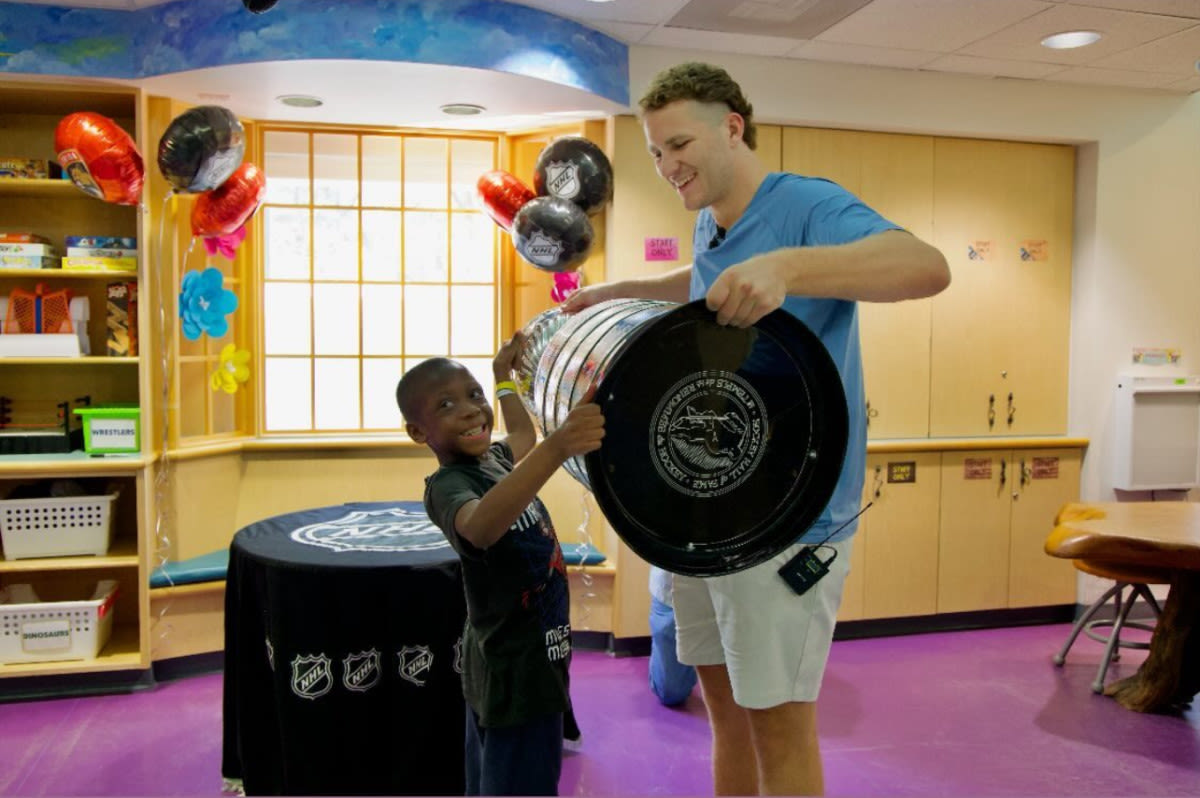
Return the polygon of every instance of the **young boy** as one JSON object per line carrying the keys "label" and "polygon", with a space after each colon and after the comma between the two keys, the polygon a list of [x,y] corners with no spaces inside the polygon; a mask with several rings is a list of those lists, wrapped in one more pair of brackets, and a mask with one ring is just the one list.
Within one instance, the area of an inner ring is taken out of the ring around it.
{"label": "young boy", "polygon": [[570,412],[565,423],[536,446],[536,431],[509,378],[520,343],[519,334],[502,346],[492,362],[508,436],[492,443],[493,411],[481,386],[463,365],[447,358],[429,358],[408,371],[397,384],[396,397],[410,437],[432,449],[441,467],[426,480],[425,509],[461,557],[468,616],[462,647],[463,680],[466,703],[466,791],[468,795],[556,795],[563,748],[563,714],[569,710],[568,677],[570,646],[568,587],[561,549],[546,508],[535,494],[568,458],[598,449],[605,432],[599,406],[585,402]]}

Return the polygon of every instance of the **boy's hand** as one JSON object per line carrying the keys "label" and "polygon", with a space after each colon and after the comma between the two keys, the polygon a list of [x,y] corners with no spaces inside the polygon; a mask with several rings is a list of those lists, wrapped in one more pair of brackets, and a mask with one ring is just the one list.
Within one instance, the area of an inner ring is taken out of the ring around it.
{"label": "boy's hand", "polygon": [[508,340],[503,343],[494,358],[493,363],[494,376],[497,381],[510,380],[524,340],[522,333],[518,331]]}
{"label": "boy's hand", "polygon": [[579,288],[571,293],[560,306],[561,310],[568,315],[574,314],[600,302],[615,298],[612,294],[611,284],[598,284]]}
{"label": "boy's hand", "polygon": [[604,419],[599,406],[589,402],[577,406],[571,410],[563,424],[544,440],[544,445],[552,446],[561,456],[564,462],[571,457],[599,449],[604,435]]}

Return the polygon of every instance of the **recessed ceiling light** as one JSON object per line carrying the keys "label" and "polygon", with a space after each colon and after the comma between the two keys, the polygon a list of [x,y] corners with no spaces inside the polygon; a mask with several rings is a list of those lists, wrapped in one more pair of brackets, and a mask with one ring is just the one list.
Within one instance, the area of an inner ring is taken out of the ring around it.
{"label": "recessed ceiling light", "polygon": [[298,108],[315,108],[323,105],[323,100],[315,96],[298,94],[284,95],[276,97],[277,101],[288,106]]}
{"label": "recessed ceiling light", "polygon": [[1069,31],[1047,36],[1040,41],[1043,46],[1053,49],[1070,49],[1082,47],[1093,44],[1102,38],[1102,34],[1095,31]]}
{"label": "recessed ceiling light", "polygon": [[461,115],[465,116],[472,115],[477,115],[483,113],[486,109],[482,106],[474,104],[462,103],[453,103],[440,106],[440,109],[443,113],[451,115]]}

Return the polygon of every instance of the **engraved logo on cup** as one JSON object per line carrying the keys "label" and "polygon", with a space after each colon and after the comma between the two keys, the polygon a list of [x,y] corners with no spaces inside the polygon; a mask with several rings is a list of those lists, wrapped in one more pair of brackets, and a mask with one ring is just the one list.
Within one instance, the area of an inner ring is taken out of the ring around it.
{"label": "engraved logo on cup", "polygon": [[731,371],[699,371],[678,381],[666,391],[651,418],[650,449],[655,468],[665,482],[680,493],[699,498],[717,497],[736,489],[755,471],[765,453],[767,436],[766,407],[761,397],[749,383]]}
{"label": "engraved logo on cup", "polygon": [[572,200],[578,196],[581,190],[581,181],[579,177],[579,166],[572,162],[559,162],[551,161],[546,165],[547,179],[547,186],[549,193],[556,197]]}
{"label": "engraved logo on cup", "polygon": [[438,527],[432,523],[424,512],[410,511],[400,508],[386,508],[377,510],[355,510],[336,520],[307,525],[294,530],[289,534],[295,542],[324,548],[337,552],[403,552],[433,550],[448,547],[449,543]]}
{"label": "engraved logo on cup", "polygon": [[292,670],[291,689],[297,696],[307,699],[315,699],[328,693],[333,685],[333,678],[331,668],[331,660],[323,654],[312,656],[298,656],[292,660],[291,666]]}
{"label": "engraved logo on cup", "polygon": [[343,662],[343,684],[347,690],[358,692],[365,692],[376,685],[380,680],[381,672],[379,651],[372,649],[347,656]]}
{"label": "engraved logo on cup", "polygon": [[424,686],[432,667],[433,655],[429,647],[425,646],[405,646],[399,652],[399,673],[400,677],[418,686]]}
{"label": "engraved logo on cup", "polygon": [[265,638],[265,642],[269,666],[272,672],[275,672],[275,661],[273,644],[269,638]]}
{"label": "engraved logo on cup", "polygon": [[460,675],[463,673],[463,655],[464,639],[461,635],[454,644],[454,651],[453,670]]}
{"label": "engraved logo on cup", "polygon": [[540,230],[535,230],[526,244],[524,255],[536,265],[551,267],[557,264],[564,249],[564,244]]}

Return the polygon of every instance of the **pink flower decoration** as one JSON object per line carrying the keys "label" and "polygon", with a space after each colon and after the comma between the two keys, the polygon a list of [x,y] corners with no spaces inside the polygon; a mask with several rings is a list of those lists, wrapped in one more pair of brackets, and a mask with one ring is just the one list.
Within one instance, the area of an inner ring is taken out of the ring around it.
{"label": "pink flower decoration", "polygon": [[246,237],[246,229],[244,224],[232,233],[226,235],[203,238],[203,243],[207,252],[211,255],[219,254],[228,259],[233,260],[238,247]]}
{"label": "pink flower decoration", "polygon": [[555,302],[562,302],[581,286],[582,279],[580,272],[557,272],[553,274],[554,282],[554,286],[551,291],[551,299]]}

